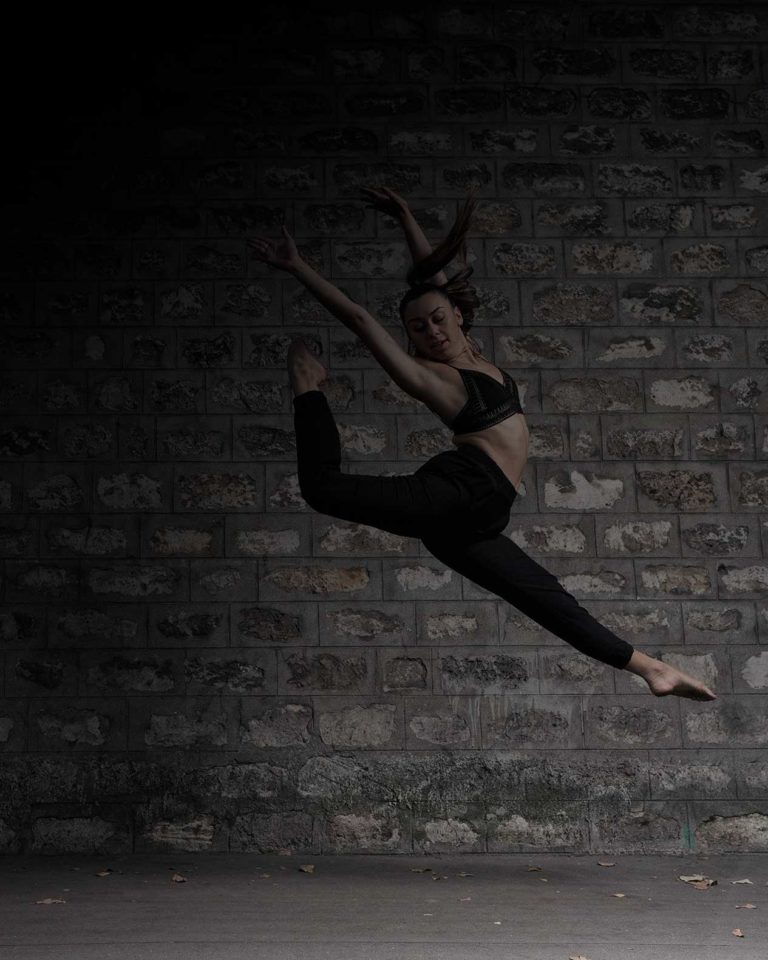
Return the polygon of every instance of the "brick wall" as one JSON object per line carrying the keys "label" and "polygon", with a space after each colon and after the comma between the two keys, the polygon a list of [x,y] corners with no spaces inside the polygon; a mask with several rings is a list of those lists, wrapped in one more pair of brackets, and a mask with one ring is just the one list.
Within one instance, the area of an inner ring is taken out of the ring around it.
{"label": "brick wall", "polygon": [[[66,59],[50,37],[46,81],[16,112],[16,173],[4,220],[1,268],[0,490],[3,610],[0,620],[0,850],[11,852],[198,850],[329,852],[766,850],[768,830],[768,136],[768,8],[763,4],[507,3],[370,11],[343,8],[298,17],[283,5],[264,22],[216,34],[145,31],[119,51],[98,44]],[[609,626],[636,646],[705,680],[720,696],[710,705],[652,696],[640,679],[589,659],[433,560],[417,542],[314,514],[298,495],[285,349],[297,331],[314,343],[333,373],[327,387],[352,472],[406,472],[450,443],[449,433],[393,385],[364,350],[290,278],[272,272],[248,253],[246,237],[290,225],[305,256],[399,334],[396,309],[408,257],[396,225],[357,202],[358,185],[376,181],[406,194],[431,239],[444,234],[468,185],[477,187],[483,206],[469,247],[483,299],[476,332],[486,354],[517,377],[531,431],[531,457],[507,532]]]}

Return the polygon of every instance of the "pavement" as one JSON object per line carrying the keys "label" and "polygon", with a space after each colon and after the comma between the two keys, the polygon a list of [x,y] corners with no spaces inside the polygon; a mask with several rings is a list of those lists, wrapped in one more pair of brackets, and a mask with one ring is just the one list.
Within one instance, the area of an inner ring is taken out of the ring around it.
{"label": "pavement", "polygon": [[[0,960],[292,960],[616,960],[768,960],[768,854],[614,855],[520,854],[400,856],[365,855],[325,856],[170,852],[132,855],[8,855],[0,857]],[[717,883],[697,887],[679,877],[702,876]]]}

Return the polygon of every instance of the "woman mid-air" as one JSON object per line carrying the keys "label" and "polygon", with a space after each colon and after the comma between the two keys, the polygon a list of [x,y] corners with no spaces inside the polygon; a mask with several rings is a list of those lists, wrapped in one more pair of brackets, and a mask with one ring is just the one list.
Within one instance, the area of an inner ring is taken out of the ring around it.
{"label": "woman mid-air", "polygon": [[319,388],[328,373],[299,338],[291,344],[287,360],[292,385],[299,481],[303,498],[315,510],[341,519],[420,539],[434,556],[461,575],[502,598],[585,655],[642,677],[656,696],[673,694],[697,700],[717,699],[707,686],[672,666],[638,651],[599,622],[549,573],[503,534],[527,459],[528,433],[515,381],[485,358],[467,336],[478,301],[467,281],[472,270],[466,267],[448,281],[443,270],[458,254],[466,261],[466,239],[476,201],[467,199],[446,239],[433,250],[403,199],[390,190],[365,189],[368,205],[395,216],[403,227],[414,262],[407,278],[410,288],[400,303],[400,314],[413,355],[405,350],[364,307],[353,301],[304,262],[285,226],[282,239],[253,238],[249,243],[259,259],[294,276],[365,344],[397,386],[424,404],[453,430],[455,448],[434,456],[409,476],[377,477],[342,473],[340,437],[324,393]]}

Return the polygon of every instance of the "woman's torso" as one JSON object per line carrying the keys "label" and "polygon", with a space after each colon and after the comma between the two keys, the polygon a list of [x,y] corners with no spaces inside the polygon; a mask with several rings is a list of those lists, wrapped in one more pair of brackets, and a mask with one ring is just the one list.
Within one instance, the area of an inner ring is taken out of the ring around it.
{"label": "woman's torso", "polygon": [[[456,445],[470,444],[479,448],[496,462],[517,490],[528,459],[529,433],[523,412],[517,412],[490,426],[478,430],[454,434],[453,441]],[[440,386],[433,395],[422,397],[425,404],[449,427],[466,405],[468,396],[463,377],[458,368],[447,363],[427,361],[428,366],[439,376]],[[463,370],[470,369],[492,377],[499,384],[503,383],[501,371],[484,358],[478,358],[480,362],[470,367],[462,363]]]}

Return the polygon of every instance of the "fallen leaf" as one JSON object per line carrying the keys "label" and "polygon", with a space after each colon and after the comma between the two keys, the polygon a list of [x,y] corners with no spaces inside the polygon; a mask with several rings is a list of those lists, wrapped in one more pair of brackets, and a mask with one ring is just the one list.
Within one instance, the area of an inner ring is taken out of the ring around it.
{"label": "fallen leaf", "polygon": [[104,870],[100,871],[98,871],[95,875],[101,877],[110,875],[112,871],[111,868],[105,868]]}
{"label": "fallen leaf", "polygon": [[429,867],[414,867],[410,868],[411,872],[421,873],[432,872],[433,868]]}
{"label": "fallen leaf", "polygon": [[171,879],[171,882],[175,882],[180,883],[187,882],[186,877],[183,876],[177,873],[174,873]]}
{"label": "fallen leaf", "polygon": [[433,914],[431,913],[423,913],[423,916],[433,916]]}
{"label": "fallen leaf", "polygon": [[536,878],[541,882],[548,882],[548,878]]}
{"label": "fallen leaf", "polygon": [[312,875],[315,871],[315,864],[303,864],[298,868],[300,872],[304,872]]}
{"label": "fallen leaf", "polygon": [[66,900],[58,898],[46,898],[42,900],[36,901],[36,904],[45,904],[62,903],[66,903]]}
{"label": "fallen leaf", "polygon": [[460,902],[464,902],[471,901],[472,897],[469,896],[465,897],[457,898]]}
{"label": "fallen leaf", "polygon": [[501,925],[502,922],[500,921],[493,921],[494,925]]}
{"label": "fallen leaf", "polygon": [[461,871],[457,876],[464,878],[473,876],[473,874],[467,872]]}
{"label": "fallen leaf", "polygon": [[527,868],[528,872],[537,871],[542,871],[543,869],[544,868],[540,866],[530,865]]}
{"label": "fallen leaf", "polygon": [[622,893],[615,893],[611,896],[618,898],[622,898],[626,897],[626,894]]}
{"label": "fallen leaf", "polygon": [[718,881],[707,877],[701,874],[696,874],[691,876],[679,875],[679,879],[689,884],[697,889],[706,889],[711,886],[716,885]]}
{"label": "fallen leaf", "polygon": [[741,908],[750,909],[756,909],[755,905],[751,903],[746,903],[744,904],[737,904],[736,907],[737,909]]}
{"label": "fallen leaf", "polygon": [[281,856],[292,856],[294,851],[290,848],[279,848],[276,853]]}
{"label": "fallen leaf", "polygon": [[731,931],[734,936],[738,937],[743,938],[744,936],[743,932],[738,928],[735,928]]}
{"label": "fallen leaf", "polygon": [[611,867],[616,865],[616,863],[614,862],[608,862],[598,861],[598,865],[602,866],[603,867]]}
{"label": "fallen leaf", "polygon": [[262,878],[270,878],[271,876],[271,874],[267,873],[263,873],[259,875],[261,879]]}
{"label": "fallen leaf", "polygon": [[730,882],[733,884],[752,884],[753,882],[749,879],[743,879],[741,880],[736,880]]}
{"label": "fallen leaf", "polygon": [[440,875],[434,874],[431,878],[433,881],[438,880],[445,880],[449,879],[449,875]]}
{"label": "fallen leaf", "polygon": [[569,960],[589,960],[591,959],[583,955],[570,955],[568,959]]}

